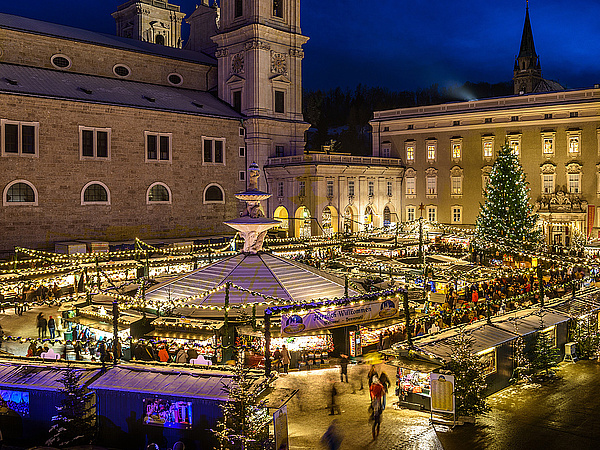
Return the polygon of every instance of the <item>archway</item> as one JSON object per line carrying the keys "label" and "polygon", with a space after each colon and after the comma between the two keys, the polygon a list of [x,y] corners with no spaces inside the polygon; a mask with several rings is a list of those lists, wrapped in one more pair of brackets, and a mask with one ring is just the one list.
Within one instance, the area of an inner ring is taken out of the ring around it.
{"label": "archway", "polygon": [[348,205],[344,211],[344,233],[354,233],[358,229],[357,224],[357,220],[358,213],[356,209],[353,205]]}
{"label": "archway", "polygon": [[287,233],[289,229],[289,215],[287,210],[284,206],[280,206],[275,209],[274,215],[274,219],[279,220],[280,224],[274,229],[283,231]]}
{"label": "archway", "polygon": [[309,210],[306,206],[301,206],[296,210],[295,217],[295,236],[300,237],[309,237],[312,235],[311,228],[311,215]]}
{"label": "archway", "polygon": [[332,236],[338,233],[338,213],[335,207],[331,206],[326,206],[323,210],[322,214],[322,218],[321,222],[323,230],[323,234],[327,236]]}
{"label": "archway", "polygon": [[364,222],[365,231],[371,231],[378,226],[377,219],[377,215],[372,205],[368,205],[365,209]]}
{"label": "archway", "polygon": [[385,205],[383,212],[383,226],[386,227],[396,226],[399,220],[399,218],[395,210],[395,207],[390,203]]}

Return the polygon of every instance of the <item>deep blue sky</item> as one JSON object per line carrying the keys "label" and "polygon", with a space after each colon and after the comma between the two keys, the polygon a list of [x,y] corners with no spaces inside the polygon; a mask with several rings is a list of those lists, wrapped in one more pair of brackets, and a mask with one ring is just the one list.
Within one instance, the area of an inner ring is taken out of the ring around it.
{"label": "deep blue sky", "polygon": [[[483,81],[492,83],[511,80],[514,57],[518,53],[525,14],[525,0],[302,0],[302,32],[311,39],[305,46],[304,73],[304,87],[310,89],[325,89],[338,86],[352,88],[359,84],[388,87],[393,90],[412,90],[438,83],[442,86]],[[600,82],[600,0],[530,0],[530,15],[537,52],[540,56],[543,76],[557,81],[569,88],[589,87]],[[110,15],[123,0],[0,0],[0,11],[112,34],[116,31],[114,21]],[[181,7],[182,11],[190,14],[199,0],[170,0]]]}

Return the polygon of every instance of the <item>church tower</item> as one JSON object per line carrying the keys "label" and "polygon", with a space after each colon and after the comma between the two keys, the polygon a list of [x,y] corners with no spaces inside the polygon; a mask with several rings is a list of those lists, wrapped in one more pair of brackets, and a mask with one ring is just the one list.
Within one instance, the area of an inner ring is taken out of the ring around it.
{"label": "church tower", "polygon": [[[246,145],[248,161],[258,163],[262,170],[269,157],[296,155],[304,153],[304,134],[310,125],[303,121],[301,65],[303,54],[302,46],[309,39],[301,34],[300,23],[300,0],[220,0],[219,32],[212,38],[217,46],[216,55],[218,62],[218,96],[245,115]],[[259,189],[266,190],[265,180],[261,179]]]}
{"label": "church tower", "polygon": [[538,84],[542,81],[541,68],[538,55],[536,54],[531,26],[529,17],[528,2],[527,3],[525,20],[519,54],[515,60],[513,80],[514,86],[514,94],[519,95],[531,93],[535,90]]}
{"label": "church tower", "polygon": [[181,31],[181,24],[185,14],[180,12],[180,7],[170,4],[166,1],[144,0],[130,0],[117,7],[117,11],[112,14],[116,22],[117,36],[178,48],[182,48]]}

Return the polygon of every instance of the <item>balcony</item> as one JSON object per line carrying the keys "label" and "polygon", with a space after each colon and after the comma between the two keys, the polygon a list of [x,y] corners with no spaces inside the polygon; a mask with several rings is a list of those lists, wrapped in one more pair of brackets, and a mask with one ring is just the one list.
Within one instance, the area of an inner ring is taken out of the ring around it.
{"label": "balcony", "polygon": [[322,164],[336,164],[355,165],[378,166],[392,166],[400,168],[403,167],[403,161],[399,158],[366,157],[360,156],[345,155],[335,154],[313,153],[299,155],[268,158],[267,166],[285,166],[292,165],[313,164],[317,163]]}

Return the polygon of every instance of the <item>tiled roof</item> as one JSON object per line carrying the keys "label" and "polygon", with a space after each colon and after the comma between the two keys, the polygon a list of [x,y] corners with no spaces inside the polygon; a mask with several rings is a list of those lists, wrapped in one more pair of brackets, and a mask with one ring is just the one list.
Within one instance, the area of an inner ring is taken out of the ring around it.
{"label": "tiled roof", "polygon": [[[311,300],[340,298],[344,296],[344,281],[338,278],[320,271],[311,267],[265,253],[254,255],[237,255],[199,269],[170,282],[160,285],[146,293],[146,301],[162,301],[175,300],[199,295],[223,284],[228,281],[249,290],[282,299],[290,304],[294,304]],[[188,302],[195,304],[222,308],[224,304],[225,288],[215,293],[203,296]],[[255,297],[250,293],[231,288],[229,300],[231,307],[240,306],[248,303],[261,301],[261,297]],[[205,316],[206,312],[196,309],[178,307],[177,312],[186,316]],[[349,289],[349,296],[360,295],[356,291]],[[257,308],[257,315],[263,312],[265,307]]]}
{"label": "tiled roof", "polygon": [[40,96],[53,98],[158,110],[241,119],[241,114],[234,111],[231,107],[208,92],[124,80],[72,73],[63,71],[22,66],[10,64],[0,64],[0,92]]}
{"label": "tiled roof", "polygon": [[126,50],[151,54],[159,56],[216,66],[217,60],[203,53],[174,48],[128,38],[124,38],[77,28],[71,27],[4,13],[0,13],[0,28],[10,29],[82,42]]}

